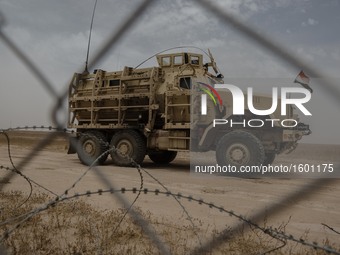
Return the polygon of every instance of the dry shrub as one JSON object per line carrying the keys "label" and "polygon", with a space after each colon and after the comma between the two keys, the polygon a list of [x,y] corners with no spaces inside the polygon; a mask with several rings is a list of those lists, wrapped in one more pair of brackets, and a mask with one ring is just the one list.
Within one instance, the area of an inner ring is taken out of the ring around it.
{"label": "dry shrub", "polygon": [[[56,206],[50,207],[44,211],[36,214],[11,233],[4,242],[4,246],[9,254],[72,254],[76,255],[85,254],[160,254],[155,247],[144,234],[138,223],[134,222],[128,215],[117,229],[116,228],[126,210],[99,210],[88,204],[82,199],[77,200],[60,202]],[[184,221],[186,224],[174,223],[167,219],[154,216],[151,212],[144,212],[138,209],[145,219],[150,222],[157,232],[169,247],[172,254],[188,254],[191,249],[199,245],[198,238],[202,243],[221,233],[212,226],[203,228],[203,222],[198,219],[193,219],[195,227],[191,225],[189,221]],[[0,214],[1,224],[0,230],[3,235],[21,220],[20,216],[48,202],[50,198],[46,195],[41,193],[33,194],[27,203],[18,207],[26,197],[19,191],[0,193],[1,210]],[[208,254],[257,254],[274,249],[282,244],[278,241],[256,229],[250,231],[238,233],[231,241],[216,249],[212,247]],[[270,254],[327,254],[322,252],[313,250],[300,245],[292,244]],[[279,227],[284,230],[285,224]],[[12,219],[12,221],[5,224],[3,223]]]}

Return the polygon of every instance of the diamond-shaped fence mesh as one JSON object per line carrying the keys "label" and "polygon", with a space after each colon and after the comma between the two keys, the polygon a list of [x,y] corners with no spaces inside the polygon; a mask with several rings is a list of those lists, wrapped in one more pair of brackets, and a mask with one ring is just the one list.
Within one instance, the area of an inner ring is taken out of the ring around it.
{"label": "diamond-shaped fence mesh", "polygon": [[[261,209],[246,217],[239,214],[230,208],[226,209],[192,196],[174,192],[170,190],[158,179],[152,175],[150,171],[131,161],[137,169],[140,176],[140,187],[131,189],[118,187],[118,184],[107,178],[106,173],[93,164],[78,178],[74,182],[70,187],[66,187],[64,193],[56,194],[42,183],[38,183],[28,177],[21,170],[36,158],[43,149],[56,139],[62,137],[67,138],[74,132],[64,129],[64,123],[57,118],[64,111],[63,104],[67,100],[68,91],[59,94],[48,81],[47,74],[42,73],[27,56],[6,34],[3,28],[5,21],[5,14],[0,14],[0,38],[7,48],[14,53],[17,57],[37,79],[42,87],[49,93],[50,97],[55,103],[50,115],[55,128],[47,127],[52,131],[27,154],[16,166],[12,163],[10,147],[7,147],[12,166],[8,167],[1,164],[1,170],[6,173],[0,187],[1,191],[11,182],[15,175],[22,175],[31,185],[36,185],[55,197],[49,202],[34,208],[27,213],[7,219],[3,219],[0,223],[2,230],[1,242],[4,242],[12,233],[42,212],[69,200],[81,197],[87,197],[98,194],[109,194],[112,198],[112,203],[118,203],[127,210],[120,218],[116,227],[111,227],[114,233],[128,216],[140,227],[141,233],[149,239],[159,254],[169,254],[173,253],[168,244],[163,238],[161,234],[157,232],[148,218],[133,206],[140,197],[147,194],[151,194],[168,197],[175,200],[186,216],[192,228],[196,227],[190,212],[182,201],[188,201],[207,206],[207,210],[217,210],[239,220],[239,222],[204,240],[194,231],[197,241],[196,245],[190,248],[186,253],[195,254],[213,253],[222,245],[235,239],[240,232],[255,229],[273,238],[277,243],[276,248],[265,251],[254,251],[254,254],[263,254],[280,251],[288,241],[295,242],[308,247],[334,254],[340,254],[338,249],[297,238],[273,227],[267,227],[260,224],[265,217],[271,217],[286,210],[292,205],[310,197],[323,190],[332,186],[337,181],[331,178],[311,180],[305,185],[297,187],[266,208]],[[250,25],[242,21],[206,0],[200,0],[195,3],[206,11],[212,14],[227,26],[231,26],[246,38],[275,55],[288,64],[297,68],[303,67],[312,77],[325,77],[321,71],[314,68],[268,38],[257,32]],[[98,62],[104,58],[108,51],[115,47],[136,24],[145,11],[153,7],[155,1],[145,0],[137,6],[115,31],[108,36],[106,42],[89,62],[89,69],[94,68]],[[89,171],[93,172],[98,180],[102,183],[103,188],[99,190],[91,190],[81,193],[70,194],[71,190],[78,184]],[[340,89],[332,80],[323,79],[323,87],[329,97],[340,98]],[[143,175],[147,175],[161,185],[161,190],[145,187],[143,180]],[[137,194],[132,203],[123,195],[128,192]],[[8,129],[1,131],[1,135],[5,136],[9,144]],[[25,127],[21,129],[47,129],[44,127]],[[98,249],[98,254],[106,253]],[[6,254],[5,248],[0,253]],[[117,149],[112,147],[109,152]],[[7,204],[1,204],[2,209]],[[338,166],[334,169],[338,172]]]}

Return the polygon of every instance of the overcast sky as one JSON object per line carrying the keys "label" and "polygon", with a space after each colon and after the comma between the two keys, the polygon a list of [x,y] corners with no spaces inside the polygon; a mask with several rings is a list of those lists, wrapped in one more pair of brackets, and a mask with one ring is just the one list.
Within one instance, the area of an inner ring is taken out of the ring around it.
{"label": "overcast sky", "polygon": [[[229,78],[271,78],[270,83],[277,78],[287,78],[293,81],[300,69],[288,66],[271,53],[245,38],[230,27],[223,23],[211,13],[203,9],[193,1],[175,0],[158,0],[141,18],[138,22],[97,67],[112,71],[128,66],[135,66],[150,56],[165,49],[183,45],[191,45],[211,50],[227,83]],[[2,29],[34,62],[46,75],[56,89],[60,92],[64,91],[68,82],[75,71],[79,71],[84,66],[90,23],[94,0],[0,0],[0,12],[4,15],[6,22]],[[323,1],[259,0],[219,0],[214,2],[227,12],[232,13],[288,49],[293,53],[331,77],[339,77],[340,63],[340,1],[334,0]],[[0,40],[1,67],[0,72],[1,81],[0,106],[0,128],[33,125],[51,125],[50,112],[54,102],[46,91]],[[339,105],[325,96],[322,86],[314,82],[312,77],[313,94],[311,106],[312,118],[307,120],[316,130],[308,141],[316,142],[339,143],[335,136],[339,137]],[[98,0],[92,35],[91,52],[92,56],[109,35],[118,28],[121,23],[133,10],[140,1],[106,0]],[[143,66],[152,66],[156,62],[150,61]]]}

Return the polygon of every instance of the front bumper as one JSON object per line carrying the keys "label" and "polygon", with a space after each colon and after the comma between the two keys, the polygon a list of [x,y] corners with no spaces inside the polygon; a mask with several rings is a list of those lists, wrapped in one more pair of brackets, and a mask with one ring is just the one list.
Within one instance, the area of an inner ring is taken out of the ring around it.
{"label": "front bumper", "polygon": [[293,129],[287,129],[283,130],[282,139],[283,142],[295,142],[301,139],[303,136],[312,134],[311,133],[311,129],[310,131],[309,125],[302,123],[298,123],[298,125]]}

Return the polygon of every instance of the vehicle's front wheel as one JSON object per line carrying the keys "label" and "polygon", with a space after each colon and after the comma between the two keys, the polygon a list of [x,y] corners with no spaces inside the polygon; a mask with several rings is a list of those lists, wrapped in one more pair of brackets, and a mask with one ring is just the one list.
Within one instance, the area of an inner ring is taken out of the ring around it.
{"label": "vehicle's front wheel", "polygon": [[77,147],[77,152],[79,160],[84,164],[89,166],[95,163],[95,165],[99,165],[103,164],[106,160],[108,156],[108,152],[106,155],[105,153],[108,149],[108,143],[105,135],[102,133],[98,131],[87,131],[83,133],[82,133],[79,139],[79,144]]}
{"label": "vehicle's front wheel", "polygon": [[245,131],[233,131],[224,135],[218,143],[216,149],[216,155],[217,163],[221,166],[227,166],[229,165],[238,167],[242,166],[261,165],[264,161],[265,155],[264,148],[260,141],[257,137],[252,134]]}
{"label": "vehicle's front wheel", "polygon": [[142,163],[146,154],[146,143],[145,139],[141,134],[136,131],[132,130],[120,131],[113,135],[110,145],[117,149],[111,151],[111,156],[113,160],[114,164],[121,166],[132,166],[134,162],[138,164]]}
{"label": "vehicle's front wheel", "polygon": [[158,164],[167,164],[171,162],[175,159],[177,155],[177,151],[153,151],[148,154],[149,158],[155,163]]}

